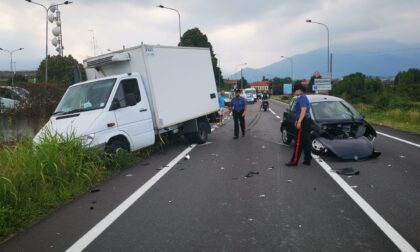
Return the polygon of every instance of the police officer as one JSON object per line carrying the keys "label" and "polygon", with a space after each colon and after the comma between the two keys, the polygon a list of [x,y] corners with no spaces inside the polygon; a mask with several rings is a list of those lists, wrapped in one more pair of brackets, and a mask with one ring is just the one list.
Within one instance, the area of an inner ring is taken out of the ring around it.
{"label": "police officer", "polygon": [[235,96],[231,101],[230,110],[231,110],[233,114],[234,124],[234,135],[233,139],[238,139],[239,133],[239,125],[240,123],[242,134],[242,136],[245,136],[245,118],[247,107],[245,98],[244,98],[239,94],[241,94],[241,90],[239,89],[235,89]]}
{"label": "police officer", "polygon": [[312,122],[310,115],[310,105],[309,101],[307,97],[304,93],[305,89],[302,84],[295,84],[293,88],[294,95],[298,96],[295,107],[293,112],[295,116],[296,120],[295,125],[297,131],[295,139],[296,146],[295,144],[294,152],[292,158],[286,165],[289,166],[296,166],[298,163],[302,150],[302,148],[305,154],[303,165],[311,165],[311,140],[310,133]]}

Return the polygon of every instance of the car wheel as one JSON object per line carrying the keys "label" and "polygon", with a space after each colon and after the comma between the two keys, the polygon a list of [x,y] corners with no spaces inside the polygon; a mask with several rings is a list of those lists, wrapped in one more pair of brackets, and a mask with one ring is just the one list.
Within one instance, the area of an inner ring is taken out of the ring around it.
{"label": "car wheel", "polygon": [[312,153],[314,153],[316,155],[322,155],[326,154],[327,150],[327,148],[320,142],[315,138],[314,140],[313,138],[312,145]]}
{"label": "car wheel", "polygon": [[291,143],[292,139],[286,128],[285,127],[282,131],[282,139],[283,143],[289,145]]}

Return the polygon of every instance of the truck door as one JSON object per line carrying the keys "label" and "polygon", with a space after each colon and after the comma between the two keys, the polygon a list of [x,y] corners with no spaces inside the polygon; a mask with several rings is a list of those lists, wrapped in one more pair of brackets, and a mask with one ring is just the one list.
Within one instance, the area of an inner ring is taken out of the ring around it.
{"label": "truck door", "polygon": [[146,94],[142,81],[136,78],[128,78],[120,81],[120,82],[113,100],[113,104],[116,108],[114,111],[117,122],[118,129],[126,133],[130,137],[132,146],[131,147],[131,151],[154,144],[155,138],[151,113]]}

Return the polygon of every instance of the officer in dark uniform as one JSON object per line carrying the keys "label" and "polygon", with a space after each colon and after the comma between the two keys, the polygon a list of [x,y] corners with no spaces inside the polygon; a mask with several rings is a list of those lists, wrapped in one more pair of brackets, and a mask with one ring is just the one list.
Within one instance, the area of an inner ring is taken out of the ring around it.
{"label": "officer in dark uniform", "polygon": [[242,134],[242,136],[245,136],[245,118],[247,107],[245,98],[244,98],[239,94],[241,94],[241,90],[239,89],[235,89],[235,96],[231,101],[230,110],[231,110],[233,114],[234,124],[234,135],[233,139],[238,139],[239,133],[239,125],[240,123]]}
{"label": "officer in dark uniform", "polygon": [[293,88],[294,95],[298,96],[295,107],[293,112],[295,116],[296,120],[295,125],[297,131],[295,139],[296,146],[295,144],[294,152],[292,158],[286,165],[289,166],[297,166],[302,150],[302,148],[305,153],[303,165],[311,165],[311,140],[310,133],[311,129],[312,121],[310,114],[310,105],[309,101],[307,97],[304,93],[305,89],[302,84],[296,84]]}

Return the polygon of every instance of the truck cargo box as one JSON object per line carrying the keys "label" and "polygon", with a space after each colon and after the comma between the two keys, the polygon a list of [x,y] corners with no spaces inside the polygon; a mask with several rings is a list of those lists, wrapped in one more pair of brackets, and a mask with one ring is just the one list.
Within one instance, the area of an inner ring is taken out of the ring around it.
{"label": "truck cargo box", "polygon": [[140,46],[126,49],[86,59],[84,63],[86,70],[88,80],[126,73],[139,73],[145,86],[153,116],[155,131],[164,128],[204,116],[212,113],[218,110],[217,90],[213,70],[209,48],[178,47],[142,45]]}

